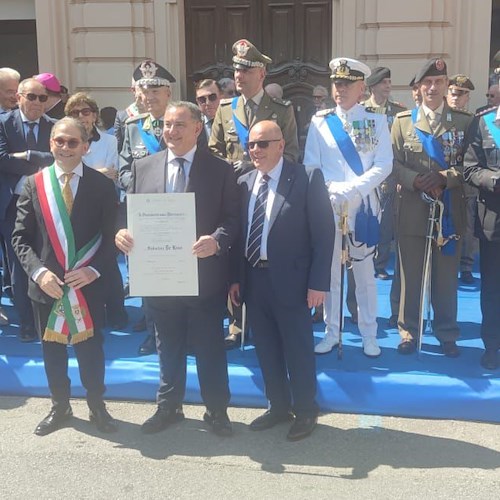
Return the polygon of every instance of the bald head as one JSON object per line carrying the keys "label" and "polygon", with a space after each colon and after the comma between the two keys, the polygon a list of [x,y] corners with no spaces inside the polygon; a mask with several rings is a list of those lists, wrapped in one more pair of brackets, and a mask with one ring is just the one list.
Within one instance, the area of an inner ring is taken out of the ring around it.
{"label": "bald head", "polygon": [[281,129],[275,122],[266,120],[256,123],[250,131],[249,142],[249,152],[255,167],[257,169],[264,173],[270,172],[278,163],[282,157],[284,149],[285,143]]}

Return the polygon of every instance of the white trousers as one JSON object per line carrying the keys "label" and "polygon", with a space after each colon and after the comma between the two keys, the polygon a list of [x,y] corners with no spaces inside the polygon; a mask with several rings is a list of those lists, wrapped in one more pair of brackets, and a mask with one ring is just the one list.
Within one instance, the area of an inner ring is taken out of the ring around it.
{"label": "white trousers", "polygon": [[[349,255],[355,259],[364,259],[359,261],[353,260],[352,265],[353,273],[356,285],[356,296],[358,311],[358,328],[363,338],[376,338],[377,332],[377,291],[374,273],[373,254],[369,253],[374,249],[369,249],[364,245],[359,248],[354,247],[349,240]],[[326,334],[331,336],[338,337],[340,329],[339,323],[341,302],[340,297],[341,255],[342,237],[341,232],[337,229],[332,262],[330,291],[326,295],[324,307],[324,319],[326,326]],[[344,293],[347,286],[347,277],[344,279]],[[342,307],[344,302],[342,297]]]}

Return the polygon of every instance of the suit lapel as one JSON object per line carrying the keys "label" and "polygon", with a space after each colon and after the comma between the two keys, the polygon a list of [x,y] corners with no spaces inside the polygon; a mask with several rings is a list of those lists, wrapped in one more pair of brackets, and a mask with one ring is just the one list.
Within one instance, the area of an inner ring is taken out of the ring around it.
{"label": "suit lapel", "polygon": [[431,129],[428,121],[422,108],[420,107],[417,114],[417,119],[414,125],[415,127],[424,132],[428,134],[433,135],[433,133]]}
{"label": "suit lapel", "polygon": [[41,145],[49,145],[50,141],[50,132],[51,128],[50,123],[43,115],[39,122],[39,129],[37,141],[38,150],[42,151],[46,148],[41,149]]}
{"label": "suit lapel", "polygon": [[19,110],[17,110],[15,114],[13,116],[13,126],[16,132],[21,139],[25,147],[27,147],[22,118]]}
{"label": "suit lapel", "polygon": [[[248,229],[249,213],[248,215],[250,199],[256,179],[258,170],[254,170],[249,173],[247,179],[245,180],[246,188],[243,194],[244,198],[241,206],[242,206],[244,225],[244,230],[243,235],[246,242],[246,237],[248,233]],[[252,213],[249,218],[253,217]]]}
{"label": "suit lapel", "polygon": [[455,125],[454,124],[451,114],[450,109],[446,103],[441,114],[441,119],[438,127],[434,135],[437,137],[441,136]]}
{"label": "suit lapel", "polygon": [[282,170],[275,195],[270,217],[269,226],[269,233],[270,233],[276,219],[279,214],[288,195],[295,179],[295,173],[292,166],[286,161],[284,161]]}
{"label": "suit lapel", "polygon": [[79,179],[77,192],[74,200],[70,218],[74,229],[75,227],[72,221],[78,220],[79,214],[84,208],[85,200],[88,200],[88,177],[85,171],[85,167],[83,167],[83,176]]}

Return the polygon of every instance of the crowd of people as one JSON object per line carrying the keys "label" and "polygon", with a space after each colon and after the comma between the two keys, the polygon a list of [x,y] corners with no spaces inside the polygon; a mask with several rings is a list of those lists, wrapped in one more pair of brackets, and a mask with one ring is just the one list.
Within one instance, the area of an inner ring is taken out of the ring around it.
{"label": "crowd of people", "polygon": [[[159,353],[160,377],[156,412],[142,426],[143,433],[156,433],[183,419],[187,352],[195,354],[206,423],[218,436],[233,434],[227,412],[230,396],[225,350],[239,346],[248,328],[263,374],[269,409],[249,426],[258,432],[283,422],[292,422],[287,438],[293,441],[309,436],[317,422],[315,355],[342,349],[344,290],[352,320],[358,324],[364,355],[375,358],[383,354],[377,342],[377,279],[392,279],[390,327],[397,327],[401,338],[398,353],[409,356],[421,347],[424,317],[433,306],[432,329],[446,357],[458,357],[457,283],[474,284],[472,269],[479,238],[483,353],[480,363],[487,370],[499,369],[500,274],[500,194],[500,94],[496,82],[487,90],[488,105],[472,113],[467,108],[474,85],[467,75],[448,76],[445,60],[434,57],[418,68],[409,85],[416,106],[411,110],[391,99],[391,73],[388,67],[373,68],[352,58],[340,57],[331,60],[331,92],[319,84],[311,90],[315,111],[308,126],[304,152],[300,150],[293,103],[284,99],[280,85],[266,82],[266,67],[273,62],[245,38],[233,44],[234,79],[196,81],[195,103],[171,100],[172,73],[153,60],[144,60],[132,74],[133,101],[125,110],[100,109],[92,96],[81,91],[70,95],[54,74],[44,73],[23,80],[15,69],[0,68],[0,230],[3,260],[3,292],[11,297],[18,314],[20,342],[42,341],[43,355],[53,406],[34,432],[43,436],[56,430],[72,417],[66,344],[74,344],[92,421],[101,432],[112,432],[118,427],[104,405],[103,327],[122,329],[129,323],[124,301],[127,294],[117,262],[117,250],[127,254],[134,249],[134,236],[126,227],[126,198],[135,193],[195,193],[197,239],[191,248],[198,261],[199,294],[195,297],[143,297],[143,316],[133,330],[149,330],[138,354]],[[313,321],[325,321],[325,336],[314,346]],[[387,271],[392,250],[396,251],[394,276]],[[0,307],[0,324],[10,321]],[[229,316],[228,332],[223,327],[225,314]]]}

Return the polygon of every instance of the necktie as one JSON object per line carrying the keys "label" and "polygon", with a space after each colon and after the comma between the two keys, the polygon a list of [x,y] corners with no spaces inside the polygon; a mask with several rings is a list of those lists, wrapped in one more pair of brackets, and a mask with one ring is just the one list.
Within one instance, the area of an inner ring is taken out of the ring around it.
{"label": "necktie", "polygon": [[247,259],[251,266],[254,268],[260,259],[260,253],[263,228],[265,218],[268,193],[268,182],[270,178],[267,174],[262,177],[260,186],[256,197],[247,247]]}
{"label": "necktie", "polygon": [[440,114],[433,111],[430,111],[428,117],[430,127],[433,132],[438,128],[440,120]]}
{"label": "necktie", "polygon": [[26,122],[27,126],[28,125],[29,129],[26,136],[27,148],[29,150],[36,150],[37,148],[37,141],[34,132],[34,127],[36,126],[36,122]]}
{"label": "necktie", "polygon": [[63,199],[67,209],[68,214],[71,215],[73,204],[74,199],[70,184],[70,180],[71,180],[74,174],[72,171],[71,173],[67,173],[63,174],[64,176],[64,182],[62,192]]}
{"label": "necktie", "polygon": [[177,157],[176,160],[178,162],[179,166],[175,176],[174,180],[173,193],[181,193],[185,192],[186,184],[185,170],[184,169],[185,158]]}
{"label": "necktie", "polygon": [[246,102],[245,106],[245,110],[247,121],[247,125],[250,126],[255,115],[255,106],[256,106],[255,102],[251,99],[250,99]]}

